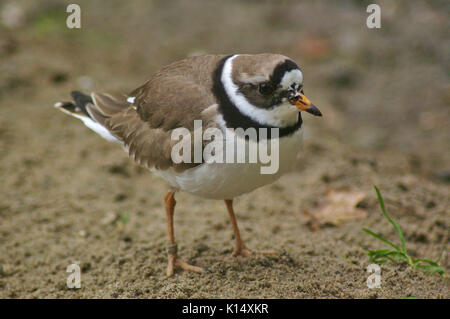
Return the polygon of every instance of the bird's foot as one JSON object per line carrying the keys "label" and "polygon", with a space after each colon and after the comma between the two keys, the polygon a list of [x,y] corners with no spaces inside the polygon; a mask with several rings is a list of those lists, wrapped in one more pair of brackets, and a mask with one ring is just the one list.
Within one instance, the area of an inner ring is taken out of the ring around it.
{"label": "bird's foot", "polygon": [[274,250],[268,250],[254,251],[248,248],[243,244],[243,245],[236,247],[233,252],[227,259],[230,259],[234,257],[254,257],[279,254],[278,253],[278,252]]}
{"label": "bird's foot", "polygon": [[204,269],[200,267],[194,266],[178,258],[176,250],[178,250],[177,249],[176,245],[173,245],[168,248],[169,254],[168,252],[169,258],[169,259],[166,273],[168,277],[171,277],[174,273],[175,269],[175,265],[181,268],[182,270],[191,271],[195,272],[200,273],[204,271]]}

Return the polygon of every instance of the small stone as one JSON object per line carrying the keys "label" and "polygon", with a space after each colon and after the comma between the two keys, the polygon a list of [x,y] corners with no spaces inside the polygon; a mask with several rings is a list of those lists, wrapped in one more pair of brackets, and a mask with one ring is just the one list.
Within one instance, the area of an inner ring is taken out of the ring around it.
{"label": "small stone", "polygon": [[111,224],[115,221],[117,220],[117,215],[111,212],[109,213],[107,213],[105,217],[99,222],[104,225]]}

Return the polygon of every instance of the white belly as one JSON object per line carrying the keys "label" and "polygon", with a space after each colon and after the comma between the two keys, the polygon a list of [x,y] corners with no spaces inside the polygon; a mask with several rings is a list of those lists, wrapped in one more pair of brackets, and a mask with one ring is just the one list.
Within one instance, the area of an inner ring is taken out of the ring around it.
{"label": "white belly", "polygon": [[260,187],[274,182],[291,169],[296,159],[301,144],[302,128],[290,136],[279,138],[279,167],[277,172],[273,174],[261,174],[261,166],[266,166],[269,164],[255,163],[205,163],[182,172],[176,172],[172,169],[162,171],[154,169],[152,171],[166,180],[176,189],[190,193],[204,198],[215,199],[231,199]]}

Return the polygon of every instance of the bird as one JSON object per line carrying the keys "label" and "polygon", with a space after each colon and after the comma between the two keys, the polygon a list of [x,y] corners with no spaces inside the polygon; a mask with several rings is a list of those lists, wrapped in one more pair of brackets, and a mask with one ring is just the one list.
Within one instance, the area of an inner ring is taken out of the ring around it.
{"label": "bird", "polygon": [[[207,199],[224,200],[234,232],[235,245],[231,257],[248,257],[275,252],[271,251],[256,252],[244,245],[233,208],[233,200],[237,197],[273,182],[292,169],[301,145],[303,128],[302,111],[321,117],[321,112],[305,95],[303,85],[303,72],[291,58],[280,54],[263,53],[257,54],[199,55],[186,58],[169,64],[150,76],[144,84],[127,94],[93,92],[88,95],[78,91],[71,91],[72,101],[55,103],[56,108],[80,120],[88,127],[107,140],[118,143],[136,163],[145,167],[168,182],[169,188],[164,198],[168,238],[167,254],[168,260],[166,275],[170,278],[178,267],[185,271],[202,272],[206,269],[187,263],[179,257],[177,244],[175,240],[173,222],[176,202],[174,193],[182,191]],[[244,138],[246,148],[251,142],[261,147],[269,142],[278,142],[278,166],[276,172],[269,174],[261,174],[262,161],[226,162],[190,161],[180,162],[174,161],[172,151],[177,142],[172,135],[176,129],[183,128],[195,135],[195,120],[200,120],[203,128],[212,128],[222,132],[225,145],[235,138]],[[236,133],[239,128],[244,130],[255,129],[256,136],[240,136]],[[264,130],[270,131],[264,136]]]}

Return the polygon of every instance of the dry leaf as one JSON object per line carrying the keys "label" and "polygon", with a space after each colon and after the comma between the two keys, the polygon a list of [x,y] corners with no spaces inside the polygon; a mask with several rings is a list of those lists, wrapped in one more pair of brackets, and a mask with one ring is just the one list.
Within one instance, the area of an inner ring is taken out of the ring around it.
{"label": "dry leaf", "polygon": [[356,206],[367,196],[364,192],[340,191],[330,191],[327,195],[326,202],[318,207],[313,212],[305,211],[309,218],[308,225],[312,230],[316,230],[325,226],[338,226],[343,222],[365,218],[368,212]]}

